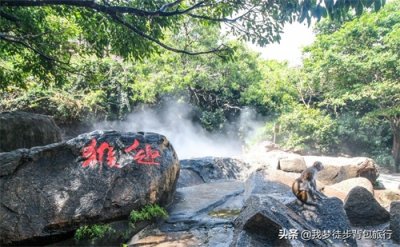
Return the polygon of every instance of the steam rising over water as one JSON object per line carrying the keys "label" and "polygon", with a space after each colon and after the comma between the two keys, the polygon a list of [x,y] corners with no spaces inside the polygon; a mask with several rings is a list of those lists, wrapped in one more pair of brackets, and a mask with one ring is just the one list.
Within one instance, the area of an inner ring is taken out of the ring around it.
{"label": "steam rising over water", "polygon": [[[158,109],[154,109],[146,106],[139,107],[142,108],[130,114],[125,121],[103,122],[95,124],[95,129],[111,129],[128,132],[137,132],[139,131],[159,133],[167,137],[174,147],[180,159],[209,156],[223,157],[232,156],[239,156],[242,151],[243,142],[238,137],[237,133],[232,134],[212,134],[206,131],[198,124],[192,122],[193,107],[184,103],[171,102]],[[241,111],[241,116],[238,123],[232,123],[231,130],[235,129],[234,125],[239,127],[247,136],[253,135],[256,128],[262,126],[261,122],[255,122],[252,111],[245,109]]]}

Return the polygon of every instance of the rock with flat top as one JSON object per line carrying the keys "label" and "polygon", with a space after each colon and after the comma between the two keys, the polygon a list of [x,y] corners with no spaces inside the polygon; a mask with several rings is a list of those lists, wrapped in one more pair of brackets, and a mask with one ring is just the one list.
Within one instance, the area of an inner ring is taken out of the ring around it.
{"label": "rock with flat top", "polygon": [[294,154],[291,155],[285,158],[280,159],[278,165],[278,169],[282,170],[286,172],[295,172],[300,173],[306,169],[307,167],[304,159],[302,156]]}

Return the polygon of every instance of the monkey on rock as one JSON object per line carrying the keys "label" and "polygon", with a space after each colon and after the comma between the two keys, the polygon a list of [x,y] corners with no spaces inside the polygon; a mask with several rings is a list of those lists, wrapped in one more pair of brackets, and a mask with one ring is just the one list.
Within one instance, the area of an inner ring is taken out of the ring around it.
{"label": "monkey on rock", "polygon": [[292,191],[299,201],[303,204],[312,205],[318,207],[317,200],[326,197],[322,193],[317,190],[316,185],[316,176],[317,172],[322,170],[324,168],[321,162],[317,161],[311,166],[307,168],[301,173],[300,177],[295,180],[292,186]]}

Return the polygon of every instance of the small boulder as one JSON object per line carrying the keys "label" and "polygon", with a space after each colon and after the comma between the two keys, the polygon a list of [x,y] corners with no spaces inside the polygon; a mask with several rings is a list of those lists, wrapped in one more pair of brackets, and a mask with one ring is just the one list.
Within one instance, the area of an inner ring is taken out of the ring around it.
{"label": "small boulder", "polygon": [[391,203],[390,208],[390,228],[392,231],[392,239],[395,241],[400,243],[400,201],[395,201]]}
{"label": "small boulder", "polygon": [[124,133],[113,131],[98,131],[87,134],[83,134],[69,141],[30,149],[21,149],[7,153],[0,153],[0,244],[17,242],[49,237],[70,232],[84,224],[105,222],[125,217],[134,209],[138,209],[148,204],[158,203],[162,206],[168,205],[172,201],[179,172],[179,162],[173,147],[164,136],[153,133]]}
{"label": "small boulder", "polygon": [[302,156],[293,154],[285,158],[280,159],[278,165],[278,169],[282,170],[286,172],[295,172],[300,173],[306,169],[307,167],[304,159]]}
{"label": "small boulder", "polygon": [[0,152],[7,152],[21,148],[29,148],[37,146],[41,146],[53,143],[61,142],[61,131],[52,118],[45,115],[23,112],[0,112]]}
{"label": "small boulder", "polygon": [[389,212],[380,205],[371,193],[367,189],[363,187],[357,186],[350,191],[345,201],[344,207],[346,211],[347,216],[352,224],[352,225],[357,226],[368,226],[381,224],[389,221],[390,217]]}

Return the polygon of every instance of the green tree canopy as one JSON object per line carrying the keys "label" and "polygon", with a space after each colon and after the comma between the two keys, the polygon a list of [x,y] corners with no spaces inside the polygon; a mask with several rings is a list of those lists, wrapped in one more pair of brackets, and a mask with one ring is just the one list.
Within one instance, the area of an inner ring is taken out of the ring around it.
{"label": "green tree canopy", "polygon": [[316,42],[306,50],[305,69],[318,84],[323,95],[321,106],[330,109],[334,113],[338,115],[353,111],[354,117],[362,118],[366,121],[381,120],[390,123],[393,136],[393,144],[392,153],[395,160],[396,169],[400,169],[400,52],[400,0],[389,3],[380,11],[376,13],[367,13],[345,24],[335,32],[318,35]]}
{"label": "green tree canopy", "polygon": [[226,55],[230,48],[218,41],[199,51],[190,45],[180,48],[164,39],[167,32],[175,33],[183,29],[185,23],[191,22],[203,26],[212,25],[223,26],[227,35],[232,34],[244,40],[262,45],[279,40],[284,24],[293,21],[311,21],[312,17],[320,18],[327,15],[335,19],[342,19],[349,9],[354,9],[360,13],[363,9],[373,7],[378,10],[385,0],[367,1],[339,1],[325,0],[321,1],[307,0],[301,1],[293,0],[263,1],[246,0],[242,1],[230,0],[153,0],[149,1],[137,0],[0,0],[0,66],[2,70],[0,77],[2,88],[7,84],[19,84],[23,86],[27,77],[31,75],[39,77],[43,82],[50,81],[60,82],[67,75],[55,67],[73,70],[68,66],[75,55],[95,54],[101,56],[112,54],[126,58],[143,58],[154,52],[160,51],[160,47],[179,53],[192,54],[200,54],[216,52]]}

